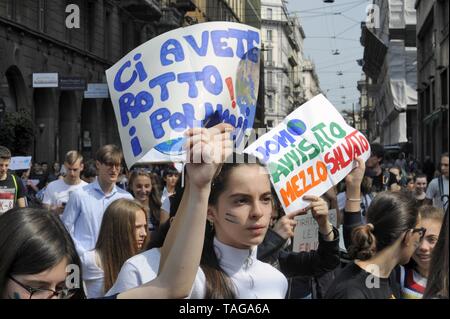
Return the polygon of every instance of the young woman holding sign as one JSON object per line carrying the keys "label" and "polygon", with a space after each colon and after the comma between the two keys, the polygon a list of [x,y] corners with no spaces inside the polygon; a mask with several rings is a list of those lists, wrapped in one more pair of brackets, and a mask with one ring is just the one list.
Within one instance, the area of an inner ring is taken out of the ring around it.
{"label": "young woman holding sign", "polygon": [[[268,172],[255,162],[251,163],[245,164],[230,163],[224,164],[219,175],[213,180],[209,199],[208,212],[208,221],[200,267],[190,298],[285,298],[287,290],[287,281],[285,276],[275,268],[257,259],[257,246],[263,242],[270,222],[273,207],[271,187]],[[326,204],[318,197],[311,196],[307,199],[311,201],[310,208],[321,226],[320,230],[326,240],[333,240],[335,235],[332,227],[328,220],[328,210]]]}

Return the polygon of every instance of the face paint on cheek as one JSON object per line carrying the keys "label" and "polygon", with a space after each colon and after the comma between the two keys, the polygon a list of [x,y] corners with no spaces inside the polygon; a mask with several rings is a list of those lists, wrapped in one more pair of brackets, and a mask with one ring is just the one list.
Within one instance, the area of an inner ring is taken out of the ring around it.
{"label": "face paint on cheek", "polygon": [[224,214],[226,215],[225,220],[231,223],[238,224],[240,224],[240,222],[239,222],[237,217],[235,215],[228,213]]}

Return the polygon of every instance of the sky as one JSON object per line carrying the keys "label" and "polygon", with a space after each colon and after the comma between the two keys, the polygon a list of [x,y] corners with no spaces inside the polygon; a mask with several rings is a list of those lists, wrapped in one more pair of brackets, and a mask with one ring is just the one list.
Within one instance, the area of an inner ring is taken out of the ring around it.
{"label": "sky", "polygon": [[[361,29],[361,22],[365,21],[366,7],[373,1],[367,0],[336,0],[332,3],[325,3],[321,0],[289,0],[287,4],[289,14],[300,17],[300,23],[303,27],[306,37],[304,41],[304,57],[312,60],[315,64],[322,91],[338,110],[352,110],[352,103],[355,103],[355,110],[359,110],[359,92],[357,88],[357,81],[361,79],[362,71],[356,60],[363,58],[363,48],[360,43]],[[334,50],[339,50],[340,55],[333,55]],[[342,75],[336,74],[342,70]]]}

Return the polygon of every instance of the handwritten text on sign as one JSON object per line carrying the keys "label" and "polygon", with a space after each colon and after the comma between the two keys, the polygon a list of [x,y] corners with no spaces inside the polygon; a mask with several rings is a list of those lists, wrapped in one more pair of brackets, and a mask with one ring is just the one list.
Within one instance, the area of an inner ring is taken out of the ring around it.
{"label": "handwritten text on sign", "polygon": [[286,213],[294,212],[310,204],[302,199],[305,194],[320,196],[346,176],[353,168],[354,159],[361,156],[365,160],[369,159],[370,151],[369,141],[360,132],[347,125],[342,117],[329,101],[322,95],[318,95],[291,113],[283,122],[245,149],[244,152],[255,155],[263,162],[267,164],[274,187]]}
{"label": "handwritten text on sign", "polygon": [[236,136],[243,135],[247,129],[252,128],[254,119],[259,78],[259,62],[260,34],[257,29],[242,24],[223,22],[210,22],[174,30],[159,36],[134,49],[106,72],[109,87],[127,164],[131,165],[137,161],[154,148],[167,156],[178,155],[182,152],[183,134],[187,129],[194,127],[209,127],[222,122],[231,123],[236,129]]}
{"label": "handwritten text on sign", "polygon": [[[304,251],[307,252],[318,249],[319,241],[319,227],[317,223],[310,212],[306,213],[308,214],[300,215],[295,217],[297,224],[295,228],[293,244],[293,251],[296,252]],[[337,213],[335,209],[331,209],[329,212],[329,219],[333,226],[337,228]]]}

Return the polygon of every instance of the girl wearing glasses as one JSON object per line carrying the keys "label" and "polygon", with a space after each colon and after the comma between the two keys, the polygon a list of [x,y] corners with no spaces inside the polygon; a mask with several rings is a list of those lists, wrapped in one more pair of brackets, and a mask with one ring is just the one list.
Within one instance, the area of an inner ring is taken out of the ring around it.
{"label": "girl wearing glasses", "polygon": [[404,267],[400,267],[400,281],[402,293],[402,298],[407,299],[422,299],[427,283],[427,279],[429,275],[431,257],[437,242],[443,221],[444,213],[441,208],[426,205],[420,207],[419,211],[421,218],[421,225],[426,228],[426,233],[418,248],[414,253],[410,262]]}
{"label": "girl wearing glasses", "polygon": [[[418,209],[410,195],[402,192],[384,192],[377,195],[372,202],[367,212],[366,218],[367,224],[361,226],[360,211],[360,185],[364,175],[365,165],[363,159],[357,159],[357,166],[346,178],[347,199],[344,216],[344,238],[349,246],[349,255],[354,261],[345,267],[332,284],[326,294],[326,298],[337,299],[380,299],[397,298],[401,296],[396,273],[396,266],[407,264],[418,247],[425,234],[426,229],[421,227]],[[349,230],[354,229],[351,233],[351,245],[349,239]]]}
{"label": "girl wearing glasses", "polygon": [[[0,216],[0,255],[2,259],[0,263],[0,298],[57,298],[84,297],[83,292],[80,288],[81,264],[72,240],[58,217],[44,210],[26,209],[11,210]],[[193,152],[199,158],[204,159],[204,163],[186,165],[186,182],[185,192],[178,209],[177,217],[173,222],[161,251],[160,273],[153,281],[115,296],[119,298],[184,298],[189,294],[199,265],[204,236],[209,194],[211,190],[211,182],[219,167],[219,162],[232,152],[232,143],[230,139],[231,125],[219,124],[212,130],[196,128],[187,132],[187,146],[189,163],[193,163]],[[212,143],[219,140],[223,143]]]}

